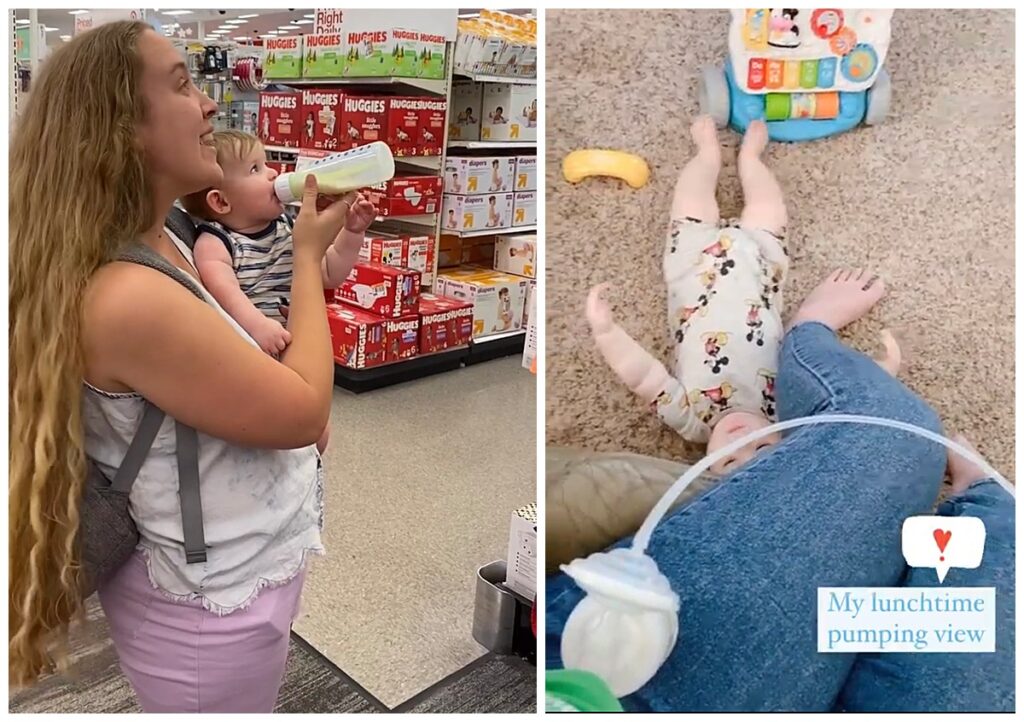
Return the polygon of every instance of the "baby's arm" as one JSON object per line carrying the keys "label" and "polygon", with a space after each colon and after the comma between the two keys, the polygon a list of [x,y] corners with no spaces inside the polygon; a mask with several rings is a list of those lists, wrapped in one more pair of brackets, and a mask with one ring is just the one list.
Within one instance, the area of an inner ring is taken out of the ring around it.
{"label": "baby's arm", "polygon": [[603,284],[592,288],[587,301],[587,315],[597,346],[605,360],[620,379],[635,393],[648,403],[655,401],[664,391],[679,384],[668,372],[665,367],[615,323],[607,303],[600,295],[609,285]]}
{"label": "baby's arm", "polygon": [[269,354],[275,355],[283,351],[291,340],[288,331],[275,320],[266,317],[252,303],[241,289],[233,267],[231,256],[221,239],[211,233],[203,232],[197,240],[194,249],[194,256],[201,281],[225,311]]}
{"label": "baby's arm", "polygon": [[340,287],[347,278],[358,259],[365,235],[366,230],[376,217],[376,206],[360,194],[352,202],[345,226],[325,253],[322,265],[322,277],[325,290]]}

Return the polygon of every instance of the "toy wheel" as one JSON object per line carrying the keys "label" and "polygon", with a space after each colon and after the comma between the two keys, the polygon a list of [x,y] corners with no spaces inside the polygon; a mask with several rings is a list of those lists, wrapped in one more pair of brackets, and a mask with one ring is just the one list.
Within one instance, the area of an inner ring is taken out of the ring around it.
{"label": "toy wheel", "polygon": [[888,114],[891,100],[891,86],[890,77],[884,66],[880,71],[873,86],[867,92],[867,105],[864,122],[868,126],[881,124]]}
{"label": "toy wheel", "polygon": [[701,113],[710,115],[718,128],[724,128],[728,125],[730,110],[730,99],[728,86],[724,71],[719,67],[707,66],[702,69],[698,84],[698,96]]}

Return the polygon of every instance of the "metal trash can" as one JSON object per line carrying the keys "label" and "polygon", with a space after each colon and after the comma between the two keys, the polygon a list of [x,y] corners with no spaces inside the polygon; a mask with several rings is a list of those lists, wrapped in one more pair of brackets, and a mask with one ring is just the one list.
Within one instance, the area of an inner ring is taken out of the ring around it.
{"label": "metal trash can", "polygon": [[506,575],[506,562],[500,559],[480,567],[477,572],[472,637],[486,649],[499,654],[509,654],[513,651],[515,634],[517,599],[513,592],[504,586]]}

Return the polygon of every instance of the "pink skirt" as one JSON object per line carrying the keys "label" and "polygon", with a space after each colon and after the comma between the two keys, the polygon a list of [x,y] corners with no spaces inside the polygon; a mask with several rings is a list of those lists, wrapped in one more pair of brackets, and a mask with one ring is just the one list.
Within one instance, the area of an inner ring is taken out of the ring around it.
{"label": "pink skirt", "polygon": [[151,586],[144,555],[138,551],[99,591],[101,604],[106,615],[122,671],[129,680],[145,713],[180,712],[270,713],[274,708],[286,665],[291,625],[297,615],[305,572],[283,586],[263,589],[248,608],[221,617],[204,609],[199,601],[177,602]]}

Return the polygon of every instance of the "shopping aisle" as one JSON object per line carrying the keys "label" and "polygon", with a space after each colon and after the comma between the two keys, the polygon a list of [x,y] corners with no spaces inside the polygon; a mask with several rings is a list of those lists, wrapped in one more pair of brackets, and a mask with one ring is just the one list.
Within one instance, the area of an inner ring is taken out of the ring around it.
{"label": "shopping aisle", "polygon": [[475,571],[480,565],[506,556],[510,512],[536,498],[535,377],[522,368],[520,355],[361,395],[335,390],[331,443],[326,455],[325,540],[328,556],[313,563],[296,632],[389,707],[395,706],[486,653],[471,637]]}

